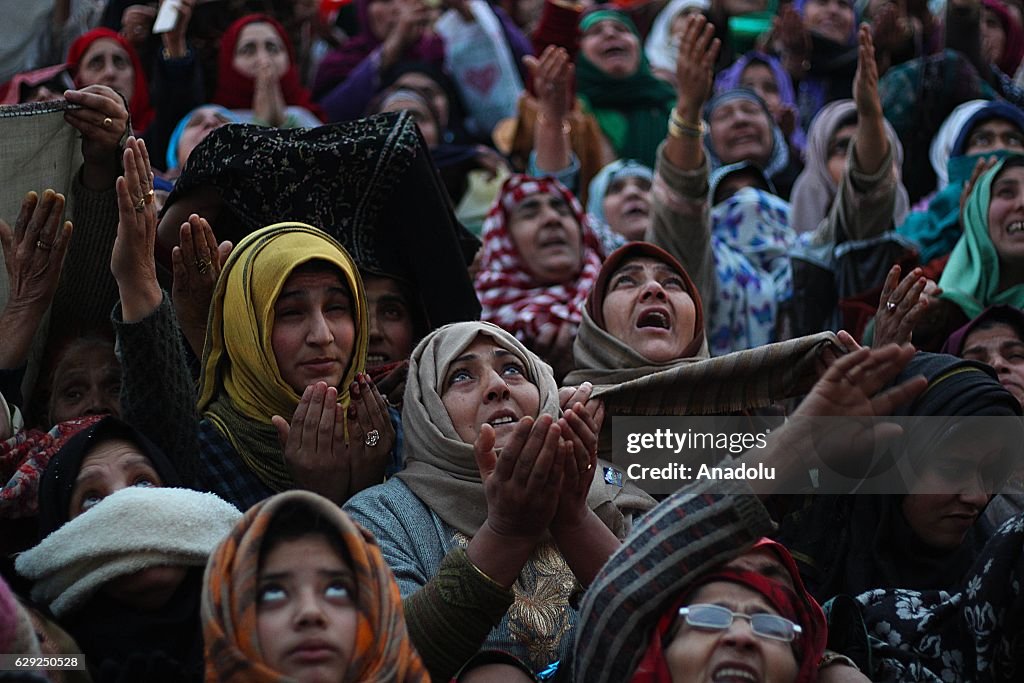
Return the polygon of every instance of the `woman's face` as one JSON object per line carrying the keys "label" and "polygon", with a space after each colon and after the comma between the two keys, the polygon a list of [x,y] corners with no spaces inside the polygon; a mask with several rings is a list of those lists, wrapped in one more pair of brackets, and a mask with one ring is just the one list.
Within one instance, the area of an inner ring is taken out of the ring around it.
{"label": "woman's face", "polygon": [[447,94],[442,86],[427,74],[413,71],[402,74],[394,83],[392,87],[397,88],[409,88],[422,94],[430,103],[432,108],[437,114],[441,128],[447,128],[450,115],[450,107]]}
{"label": "woman's face", "polygon": [[975,329],[965,338],[961,357],[985,363],[995,369],[1001,384],[1024,406],[1024,341],[1016,330],[1011,325],[1004,323],[997,323],[979,329]]}
{"label": "woman's face", "polygon": [[51,390],[49,414],[51,425],[89,415],[120,414],[121,367],[114,353],[114,344],[96,340],[83,340],[68,347],[54,371],[54,380]]}
{"label": "woman's face", "polygon": [[[799,666],[790,643],[763,637],[753,633],[749,621],[735,617],[730,627],[724,630],[711,630],[692,627],[682,621],[678,631],[665,651],[665,658],[673,683],[710,683],[721,680],[751,680],[763,683],[791,683],[796,680]],[[731,582],[720,581],[707,584],[696,591],[690,600],[690,604],[712,604],[725,607],[734,612],[746,614],[778,614],[762,595],[746,587]]]}
{"label": "woman's face", "polygon": [[982,55],[989,63],[996,64],[1003,58],[1006,42],[1006,33],[998,15],[991,9],[982,6],[982,13],[979,27],[981,39],[981,49]]}
{"label": "woman's face", "polygon": [[807,0],[804,6],[803,21],[806,28],[836,43],[844,44],[848,42],[852,34],[855,16],[851,0]]}
{"label": "woman's face", "polygon": [[603,201],[603,208],[606,221],[613,231],[623,235],[630,241],[638,241],[643,239],[650,221],[650,199],[651,181],[645,177],[635,176],[621,176],[610,182]]}
{"label": "woman's face", "polygon": [[309,535],[280,542],[267,553],[259,572],[257,595],[257,635],[264,662],[275,671],[301,683],[344,681],[354,648],[357,625],[357,608],[355,602],[355,577],[346,562],[323,535]]}
{"label": "woman's face", "polygon": [[944,550],[957,549],[990,500],[991,494],[1002,483],[997,481],[999,466],[1004,456],[1005,443],[998,434],[980,435],[978,429],[964,429],[959,433],[945,438],[936,452],[927,456],[925,467],[911,484],[910,493],[903,498],[901,505],[903,516],[916,536],[933,548]]}
{"label": "woman's face", "polygon": [[834,183],[838,185],[846,166],[849,149],[856,132],[856,124],[848,124],[837,129],[830,140],[828,150],[827,169]]}
{"label": "woman's face", "polygon": [[413,96],[406,97],[402,95],[393,97],[380,109],[381,113],[403,111],[409,111],[413,117],[423,136],[428,147],[436,147],[440,142],[440,131],[435,117],[425,102]]}
{"label": "woman's face", "polygon": [[608,288],[602,307],[607,332],[650,360],[656,362],[666,362],[680,358],[694,337],[695,332],[696,308],[693,299],[687,292],[683,278],[667,264],[649,257],[628,259],[608,280]]}
{"label": "woman's face", "polygon": [[324,380],[330,387],[338,387],[352,360],[356,331],[352,298],[348,286],[334,269],[325,267],[321,269],[293,273],[286,281],[274,305],[274,319],[272,331],[272,347],[281,377],[297,394],[302,395],[308,386]]}
{"label": "woman's face", "polygon": [[370,0],[368,4],[368,29],[376,40],[383,41],[396,27],[400,11],[399,0]]}
{"label": "woman's face", "polygon": [[179,167],[183,167],[192,151],[214,130],[221,126],[231,122],[227,117],[216,108],[212,107],[204,107],[196,111],[189,120],[179,139],[177,154],[178,163]]}
{"label": "woman's face", "polygon": [[490,424],[496,432],[496,448],[503,447],[520,419],[526,416],[537,417],[540,403],[539,389],[527,375],[526,367],[517,356],[495,343],[490,337],[479,335],[448,367],[442,384],[442,401],[459,436],[465,443],[474,444],[483,424]]}
{"label": "woman's face", "polygon": [[736,99],[720,105],[710,115],[710,132],[712,144],[723,164],[729,164],[744,160],[755,162],[763,167],[770,159],[773,144],[771,125],[766,112],[757,102],[746,99]]}
{"label": "woman's face", "polygon": [[255,22],[246,25],[239,34],[234,53],[233,66],[240,73],[253,79],[265,65],[269,65],[273,73],[279,78],[285,74],[290,64],[289,56],[283,40],[271,24],[264,22]]}
{"label": "woman's face", "polygon": [[615,20],[607,19],[598,22],[588,28],[583,34],[580,45],[581,51],[592,64],[607,75],[618,78],[630,76],[638,69],[640,62],[640,46],[638,37],[624,24]]}
{"label": "woman's face", "polygon": [[1024,167],[1015,166],[1003,170],[992,183],[988,216],[988,230],[991,241],[999,256],[1000,264],[1018,269],[1024,264]]}
{"label": "woman's face", "polygon": [[743,71],[741,75],[739,85],[754,91],[765,103],[773,117],[777,117],[782,105],[782,101],[779,92],[779,87],[774,74],[768,65],[760,62],[751,62]]}
{"label": "woman's face", "polygon": [[369,327],[367,361],[369,367],[384,365],[409,358],[416,340],[411,306],[414,304],[408,300],[398,283],[392,278],[367,275],[363,279],[366,292]]}
{"label": "woman's face", "polygon": [[511,210],[508,217],[510,236],[519,254],[524,269],[536,280],[544,285],[559,284],[576,277],[582,265],[582,241],[581,230],[570,205],[561,194],[538,193],[526,198]]}
{"label": "woman's face", "polygon": [[977,125],[969,134],[965,147],[964,153],[970,155],[994,152],[998,150],[1003,150],[1021,153],[1024,149],[1024,134],[1016,124],[1004,119],[999,118],[989,120]]}
{"label": "woman's face", "polygon": [[127,51],[113,39],[102,38],[94,41],[82,56],[75,83],[79,88],[97,84],[108,86],[120,94],[130,103],[133,96],[135,87],[135,74],[131,59]]}

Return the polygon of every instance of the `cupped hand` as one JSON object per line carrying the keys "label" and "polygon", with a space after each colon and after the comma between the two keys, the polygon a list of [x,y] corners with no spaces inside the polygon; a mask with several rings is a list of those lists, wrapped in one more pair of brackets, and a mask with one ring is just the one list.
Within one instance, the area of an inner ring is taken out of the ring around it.
{"label": "cupped hand", "polygon": [[604,417],[604,405],[600,400],[594,400],[587,404],[576,402],[557,422],[563,436],[562,444],[563,474],[558,506],[552,522],[553,528],[564,530],[578,528],[588,514],[587,497],[597,469],[598,440]]}
{"label": "cupped hand", "polygon": [[684,21],[684,28],[680,40],[676,63],[677,93],[677,107],[679,114],[692,123],[696,123],[700,116],[704,105],[710,96],[714,78],[714,67],[721,45],[720,40],[714,37],[714,26],[701,14],[695,13],[687,16]]}
{"label": "cupped hand", "polygon": [[7,306],[40,316],[49,306],[57,289],[62,265],[72,235],[72,223],[61,220],[65,206],[65,197],[49,189],[44,191],[41,198],[34,192],[29,192],[23,200],[20,211],[13,228],[0,218],[0,237],[9,284],[10,296]]}
{"label": "cupped hand", "polygon": [[383,482],[386,468],[391,459],[391,454],[397,438],[385,400],[367,374],[360,373],[350,387],[351,404],[348,411],[349,439],[347,446],[352,469],[350,495],[369,487]]}
{"label": "cupped hand", "polygon": [[538,58],[528,55],[523,60],[530,72],[540,111],[546,120],[560,126],[571,110],[573,102],[572,87],[574,68],[568,53],[564,48],[549,44]]}
{"label": "cupped hand", "polygon": [[887,275],[882,291],[875,319],[874,343],[877,347],[888,343],[905,344],[912,342],[912,332],[932,299],[942,292],[934,282],[923,276],[923,270],[916,268],[900,281],[901,270],[899,265],[894,265]]}
{"label": "cupped hand", "polygon": [[322,382],[307,387],[303,394],[290,422],[279,415],[272,416],[271,421],[277,431],[282,448],[284,461],[298,487],[315,492],[339,504],[343,503],[348,497],[351,472],[351,460],[348,451],[344,446],[344,433],[343,410],[337,403],[337,389]]}
{"label": "cupped hand", "polygon": [[218,245],[212,229],[207,221],[196,214],[191,214],[188,222],[181,225],[178,244],[172,251],[173,284],[172,289],[172,300],[178,320],[186,337],[196,354],[201,357],[210,306],[220,272],[233,246],[228,240]]}

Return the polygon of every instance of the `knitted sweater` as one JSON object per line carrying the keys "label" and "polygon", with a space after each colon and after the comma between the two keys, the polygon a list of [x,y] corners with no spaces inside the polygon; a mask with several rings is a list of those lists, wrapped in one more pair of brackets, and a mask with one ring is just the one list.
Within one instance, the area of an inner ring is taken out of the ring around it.
{"label": "knitted sweater", "polygon": [[576,610],[567,598],[578,586],[554,546],[541,546],[528,563],[512,590],[506,590],[486,578],[469,560],[464,550],[470,539],[443,522],[398,478],[355,495],[344,507],[353,519],[373,533],[397,581],[403,598],[411,637],[434,681],[447,681],[479,649],[498,649],[520,658],[537,670],[557,659],[567,660],[577,620]]}
{"label": "knitted sweater", "polygon": [[590,683],[617,683],[630,680],[646,648],[656,623],[677,597],[701,574],[737,556],[756,540],[772,532],[773,525],[767,512],[745,483],[708,482],[692,485],[678,491],[640,520],[621,548],[609,559],[587,591],[582,605],[573,656],[574,680]]}

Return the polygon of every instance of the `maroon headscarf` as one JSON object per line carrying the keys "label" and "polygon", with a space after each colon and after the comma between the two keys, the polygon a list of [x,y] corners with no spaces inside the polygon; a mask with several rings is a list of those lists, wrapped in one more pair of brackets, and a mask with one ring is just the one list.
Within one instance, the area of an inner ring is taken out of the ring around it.
{"label": "maroon headscarf", "polygon": [[[369,7],[374,0],[356,0],[356,4],[359,33],[325,56],[318,69],[313,88],[318,99],[345,80],[367,56],[383,42],[381,37],[374,36],[370,28]],[[439,68],[443,65],[444,55],[444,43],[440,36],[434,33],[425,34],[417,43],[407,48],[400,57],[401,62],[427,62]]]}
{"label": "maroon headscarf", "polygon": [[246,26],[255,23],[266,23],[272,26],[281,39],[287,51],[289,59],[289,67],[280,80],[281,89],[286,105],[304,107],[322,120],[326,120],[321,109],[314,103],[308,90],[302,86],[296,67],[295,53],[289,37],[283,26],[275,18],[262,14],[249,14],[233,22],[222,36],[219,51],[217,90],[212,101],[230,109],[251,109],[255,88],[254,79],[238,71],[233,64],[235,51],[242,31]]}
{"label": "maroon headscarf", "polygon": [[1005,43],[1003,53],[997,65],[1000,70],[1011,78],[1013,78],[1024,56],[1024,29],[1006,7],[1004,3],[999,0],[982,0],[984,7],[994,12],[998,17],[1005,33]]}
{"label": "maroon headscarf", "polygon": [[78,79],[78,73],[83,57],[95,41],[102,39],[109,39],[114,41],[126,51],[132,64],[135,80],[133,96],[128,103],[134,132],[138,134],[145,130],[154,117],[155,112],[151,107],[147,80],[145,71],[134,47],[117,33],[107,28],[96,28],[82,35],[72,43],[66,60],[71,74],[78,87],[82,87]]}
{"label": "maroon headscarf", "polygon": [[774,553],[788,570],[796,592],[778,581],[754,572],[728,568],[718,569],[702,576],[685,592],[659,620],[647,649],[629,683],[671,683],[671,677],[665,658],[665,639],[678,618],[678,609],[690,603],[690,598],[697,589],[712,582],[727,581],[741,585],[762,595],[779,614],[799,625],[803,632],[791,643],[799,666],[795,683],[811,683],[817,680],[818,664],[825,649],[827,638],[827,625],[821,608],[811,595],[805,590],[795,563],[785,547],[764,537],[752,549],[766,548]]}
{"label": "maroon headscarf", "polygon": [[1012,306],[1004,304],[989,306],[976,317],[963,326],[954,331],[947,339],[940,352],[960,357],[962,356],[967,336],[984,323],[994,324],[1001,323],[1009,325],[1020,337],[1024,342],[1024,312]]}

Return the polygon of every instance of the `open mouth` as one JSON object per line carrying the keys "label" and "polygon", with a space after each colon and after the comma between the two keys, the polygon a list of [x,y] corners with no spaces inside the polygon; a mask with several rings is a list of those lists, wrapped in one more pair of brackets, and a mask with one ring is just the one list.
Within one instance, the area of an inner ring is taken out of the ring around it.
{"label": "open mouth", "polygon": [[659,310],[654,310],[643,313],[637,321],[637,328],[655,328],[669,330],[671,326],[668,315],[664,312]]}
{"label": "open mouth", "polygon": [[759,679],[754,673],[744,668],[739,668],[731,666],[726,666],[718,669],[713,673],[712,680],[716,683],[729,683],[753,681],[756,683]]}
{"label": "open mouth", "polygon": [[367,354],[366,359],[367,365],[373,366],[386,364],[389,360],[388,356],[381,354],[375,353],[373,354]]}
{"label": "open mouth", "polygon": [[621,45],[612,45],[602,51],[602,56],[608,59],[624,57],[628,57],[629,53],[627,48]]}
{"label": "open mouth", "polygon": [[649,214],[649,208],[645,203],[639,202],[628,204],[624,207],[623,216],[629,218],[647,217]]}
{"label": "open mouth", "polygon": [[559,233],[546,236],[541,240],[539,244],[541,248],[560,247],[568,245],[568,241],[564,235]]}
{"label": "open mouth", "polygon": [[1016,221],[1011,223],[1007,226],[1006,230],[1008,234],[1016,234],[1024,231],[1024,221]]}

